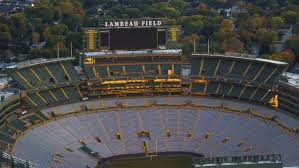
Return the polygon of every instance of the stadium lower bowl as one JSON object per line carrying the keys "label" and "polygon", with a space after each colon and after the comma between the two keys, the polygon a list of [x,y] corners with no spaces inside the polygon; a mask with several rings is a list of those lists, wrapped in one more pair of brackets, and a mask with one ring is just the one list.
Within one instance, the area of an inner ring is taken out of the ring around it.
{"label": "stadium lower bowl", "polygon": [[[294,166],[299,164],[299,155],[298,150],[299,142],[296,135],[291,134],[279,127],[274,122],[263,120],[260,116],[275,116],[277,120],[291,127],[299,126],[297,120],[279,111],[255,104],[250,104],[244,101],[216,98],[173,96],[163,97],[145,97],[109,98],[86,101],[52,107],[42,110],[45,115],[49,117],[52,111],[58,116],[27,131],[16,143],[13,150],[15,156],[38,164],[38,167],[44,168],[53,166],[62,167],[82,168],[86,165],[95,166],[101,158],[107,158],[117,156],[135,154],[154,154],[162,152],[188,152],[211,157],[223,156],[281,154],[283,163],[288,166]],[[150,132],[150,138],[145,140],[137,135],[141,130]],[[98,157],[92,157],[90,153],[96,153]],[[86,105],[87,109],[82,110],[82,105]],[[144,142],[148,144],[145,152]]]}

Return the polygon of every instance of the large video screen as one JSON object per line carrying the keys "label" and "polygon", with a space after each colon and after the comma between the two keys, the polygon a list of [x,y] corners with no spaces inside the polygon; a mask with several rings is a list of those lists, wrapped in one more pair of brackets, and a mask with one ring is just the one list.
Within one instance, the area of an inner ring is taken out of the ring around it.
{"label": "large video screen", "polygon": [[157,28],[121,28],[119,29],[110,29],[110,50],[129,50],[148,49],[155,49],[158,47],[157,44]]}

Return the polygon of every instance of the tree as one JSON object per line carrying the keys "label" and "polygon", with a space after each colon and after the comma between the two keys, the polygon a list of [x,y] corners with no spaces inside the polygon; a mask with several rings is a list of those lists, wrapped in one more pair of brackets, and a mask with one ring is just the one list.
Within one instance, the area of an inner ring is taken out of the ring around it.
{"label": "tree", "polygon": [[56,24],[58,25],[53,25],[46,28],[45,27],[44,34],[44,35],[46,39],[46,47],[50,48],[54,47],[55,49],[59,41],[60,42],[64,42],[64,40],[68,32],[69,31],[67,26],[63,24]]}
{"label": "tree", "polygon": [[37,32],[32,32],[32,43],[36,44],[40,42],[40,34]]}
{"label": "tree", "polygon": [[297,35],[299,35],[299,20],[293,27],[293,33]]}
{"label": "tree", "polygon": [[204,27],[203,22],[203,17],[199,15],[196,15],[192,16],[185,16],[181,17],[181,20],[180,21],[183,27],[187,34],[197,33],[199,34],[203,28]]}
{"label": "tree", "polygon": [[277,1],[275,0],[256,0],[255,2],[257,6],[263,8],[261,9],[269,8],[273,9],[274,8],[277,6]]}
{"label": "tree", "polygon": [[282,52],[278,53],[274,53],[270,55],[264,55],[263,57],[268,59],[280,61],[290,63],[288,64],[292,65],[295,59],[295,57],[293,53],[287,52]]}
{"label": "tree", "polygon": [[271,21],[271,25],[272,29],[277,29],[283,26],[284,22],[283,18],[279,16],[275,16],[277,17],[272,17]]}
{"label": "tree", "polygon": [[283,14],[284,20],[289,24],[295,24],[297,20],[298,16],[298,13],[294,11],[289,10],[284,13]]}
{"label": "tree", "polygon": [[140,16],[141,10],[137,8],[125,8],[125,13],[131,18],[136,18]]}
{"label": "tree", "polygon": [[225,51],[228,52],[242,52],[244,49],[244,44],[238,39],[234,37],[226,39],[225,39],[222,44]]}
{"label": "tree", "polygon": [[258,30],[257,29],[256,35],[256,39],[257,39],[259,43],[263,44],[268,45],[272,44],[273,42],[278,40],[278,36],[277,32],[269,30],[262,28]]}
{"label": "tree", "polygon": [[43,21],[41,22],[49,22],[53,20],[54,16],[54,10],[52,8],[45,6],[40,6],[36,7],[28,7],[25,11],[26,17],[30,19],[31,20],[38,18],[39,18]]}
{"label": "tree", "polygon": [[28,33],[27,34],[28,30],[28,21],[24,14],[20,13],[16,13],[18,14],[15,14],[11,16],[12,22],[12,34],[14,34],[15,42],[23,41],[21,40],[26,37]]}
{"label": "tree", "polygon": [[10,30],[8,26],[8,25],[0,23],[0,49],[5,50],[7,49],[8,45],[9,44],[10,44],[12,39]]}
{"label": "tree", "polygon": [[255,16],[255,17],[248,18],[250,19],[248,21],[251,26],[252,24],[252,27],[253,29],[257,29],[262,28],[263,24],[263,18],[259,16]]}
{"label": "tree", "polygon": [[193,52],[196,52],[196,48],[194,48],[194,44],[195,42],[195,47],[199,48],[198,47],[198,42],[200,39],[199,35],[195,34],[190,34],[192,35],[187,36],[182,39],[183,48],[184,52],[185,55],[189,55]]}
{"label": "tree", "polygon": [[294,52],[296,56],[296,59],[298,62],[299,58],[299,36],[296,36],[286,42],[288,48],[292,49]]}
{"label": "tree", "polygon": [[68,32],[68,27],[64,24],[55,24],[57,25],[53,25],[45,28],[44,32],[44,36],[47,38],[49,37],[47,36],[54,35],[59,35],[63,36],[67,34]]}
{"label": "tree", "polygon": [[33,49],[29,51],[28,55],[28,59],[44,58],[52,58],[56,57],[56,50],[54,49],[43,48],[39,49]]}
{"label": "tree", "polygon": [[254,33],[245,29],[239,29],[239,31],[240,37],[242,41],[246,42],[247,45],[251,45],[252,41],[252,40],[254,37]]}
{"label": "tree", "polygon": [[74,15],[66,15],[63,17],[63,21],[62,22],[66,25],[67,25],[68,28],[73,31],[78,31],[78,28],[81,27],[79,26],[83,24],[84,18],[83,16],[76,14]]}
{"label": "tree", "polygon": [[78,32],[71,32],[66,36],[66,40],[65,40],[68,47],[70,48],[70,45],[72,41],[73,48],[76,49],[82,49],[82,44],[83,46],[82,41],[83,41],[82,36],[83,36],[82,33]]}
{"label": "tree", "polygon": [[213,32],[212,39],[212,40],[216,42],[221,43],[227,38],[227,33],[223,32],[215,32],[214,34]]}
{"label": "tree", "polygon": [[40,18],[35,18],[31,21],[31,25],[32,31],[34,31],[38,32],[42,31],[43,24],[42,23],[42,19]]}
{"label": "tree", "polygon": [[193,45],[191,44],[186,44],[182,46],[182,52],[184,56],[190,56],[192,54],[193,50]]}
{"label": "tree", "polygon": [[57,13],[60,18],[62,18],[64,15],[69,14],[67,15],[72,15],[74,10],[73,11],[74,7],[74,4],[70,2],[63,1],[55,5],[55,9],[54,7],[56,13]]}
{"label": "tree", "polygon": [[120,19],[122,12],[123,14],[124,9],[123,6],[119,5],[117,5],[113,7],[108,10],[108,14],[111,16],[115,17],[119,17]]}
{"label": "tree", "polygon": [[169,2],[171,6],[180,11],[180,12],[184,12],[184,9],[188,7],[190,5],[188,3],[183,0],[170,0],[170,2]]}
{"label": "tree", "polygon": [[205,17],[203,23],[204,23],[204,27],[201,32],[201,33],[207,37],[210,37],[215,31],[216,33],[218,29],[219,30],[220,25],[220,21],[219,17]]}
{"label": "tree", "polygon": [[193,46],[194,41],[197,42],[201,39],[200,38],[197,34],[192,34],[188,36],[187,36],[182,39],[182,43],[183,45],[192,44]]}
{"label": "tree", "polygon": [[160,16],[160,17],[164,17],[177,18],[180,16],[180,12],[178,11],[173,7],[169,6],[169,3],[161,2],[160,3],[156,3],[152,5],[152,7],[158,10],[159,10]]}
{"label": "tree", "polygon": [[233,32],[233,20],[231,19],[224,19],[220,28],[219,31],[222,32],[230,33]]}

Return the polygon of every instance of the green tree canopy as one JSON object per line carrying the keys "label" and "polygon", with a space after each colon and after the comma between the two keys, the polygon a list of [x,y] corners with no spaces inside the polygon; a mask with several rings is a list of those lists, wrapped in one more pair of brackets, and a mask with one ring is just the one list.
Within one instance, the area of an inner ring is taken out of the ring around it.
{"label": "green tree canopy", "polygon": [[256,39],[259,43],[269,45],[273,43],[274,41],[278,40],[278,36],[277,32],[265,29],[266,28],[261,28],[263,29],[258,29],[256,33]]}
{"label": "green tree canopy", "polygon": [[181,23],[187,34],[200,33],[204,26],[203,21],[203,16],[197,15],[193,15],[195,16],[185,16],[181,17],[180,23]]}

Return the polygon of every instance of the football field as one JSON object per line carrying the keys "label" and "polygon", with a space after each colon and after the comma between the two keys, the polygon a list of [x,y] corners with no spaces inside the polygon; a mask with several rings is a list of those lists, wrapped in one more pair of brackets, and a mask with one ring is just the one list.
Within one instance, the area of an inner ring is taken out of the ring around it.
{"label": "football field", "polygon": [[102,166],[102,168],[192,168],[192,160],[193,156],[159,156],[157,157],[153,157],[151,161],[151,159],[147,157],[139,158],[131,158],[114,160],[110,160],[106,162]]}

